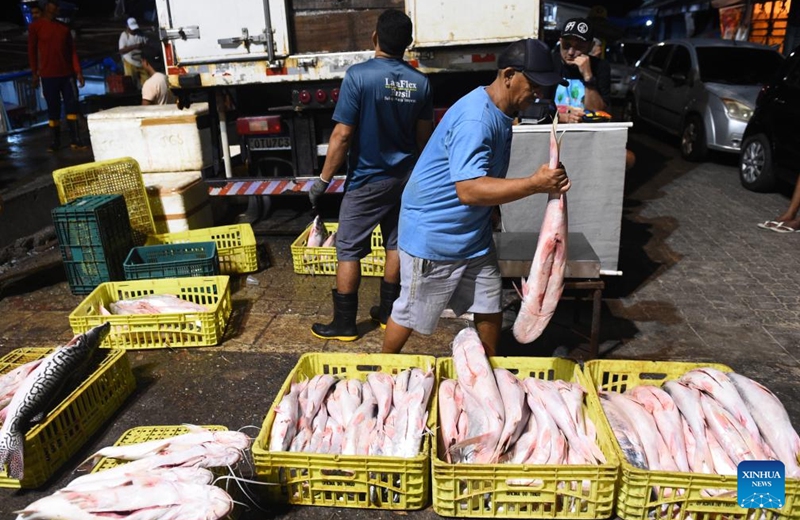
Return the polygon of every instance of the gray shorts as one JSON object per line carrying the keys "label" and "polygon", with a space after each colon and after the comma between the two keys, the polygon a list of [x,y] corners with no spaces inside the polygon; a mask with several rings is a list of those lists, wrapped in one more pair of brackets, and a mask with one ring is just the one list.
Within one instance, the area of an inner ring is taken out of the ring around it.
{"label": "gray shorts", "polygon": [[495,252],[473,259],[461,261],[438,261],[426,260],[411,256],[400,248],[401,292],[399,298],[394,302],[391,318],[398,324],[426,335],[432,334],[436,329],[440,315],[447,308],[451,308],[457,316],[467,312],[489,314],[501,312],[502,281]]}
{"label": "gray shorts", "polygon": [[397,230],[400,202],[406,179],[389,178],[366,184],[352,191],[346,191],[340,207],[339,222],[336,239],[337,258],[341,261],[358,261],[370,254],[372,250],[371,237],[376,226],[380,224],[384,250],[397,250]]}

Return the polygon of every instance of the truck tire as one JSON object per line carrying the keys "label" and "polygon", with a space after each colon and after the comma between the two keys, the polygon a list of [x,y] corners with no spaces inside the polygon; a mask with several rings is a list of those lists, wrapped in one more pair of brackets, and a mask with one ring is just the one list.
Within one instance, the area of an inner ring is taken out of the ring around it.
{"label": "truck tire", "polygon": [[743,187],[749,190],[757,192],[765,192],[772,191],[775,187],[776,182],[772,162],[770,141],[764,133],[759,133],[746,138],[741,148],[739,159],[739,171],[740,181]]}
{"label": "truck tire", "polygon": [[702,120],[697,115],[691,115],[686,118],[681,135],[680,149],[682,157],[688,161],[697,162],[703,161],[707,156],[708,151],[705,132]]}

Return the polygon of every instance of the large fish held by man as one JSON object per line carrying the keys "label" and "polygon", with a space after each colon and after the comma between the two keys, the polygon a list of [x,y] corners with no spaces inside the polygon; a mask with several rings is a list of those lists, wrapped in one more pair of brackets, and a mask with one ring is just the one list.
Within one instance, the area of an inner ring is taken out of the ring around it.
{"label": "large fish held by man", "polygon": [[44,418],[54,404],[56,399],[63,396],[62,391],[68,390],[70,384],[74,384],[76,379],[87,372],[91,360],[110,329],[110,323],[107,322],[82,334],[77,335],[65,345],[58,348],[51,353],[26,377],[9,404],[7,418],[0,429],[0,469],[8,467],[7,476],[22,481],[24,471],[23,458],[24,438],[31,424],[39,421]]}
{"label": "large fish held by man", "polygon": [[[522,281],[521,296],[522,300],[520,309],[513,326],[513,334],[517,341],[524,344],[529,343],[538,338],[546,327],[554,313],[563,291],[567,256],[567,241],[568,223],[567,200],[566,194],[550,194],[548,200],[535,253],[528,279]],[[557,120],[554,119],[550,137],[550,168],[558,168],[561,137],[556,138]]]}

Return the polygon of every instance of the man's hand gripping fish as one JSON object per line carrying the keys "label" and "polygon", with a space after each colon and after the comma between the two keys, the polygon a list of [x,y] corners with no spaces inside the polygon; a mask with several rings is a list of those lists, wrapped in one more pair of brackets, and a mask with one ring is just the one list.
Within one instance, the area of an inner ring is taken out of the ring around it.
{"label": "man's hand gripping fish", "polygon": [[[568,219],[566,194],[551,194],[547,203],[536,249],[528,279],[521,282],[522,290],[520,295],[522,299],[521,307],[513,326],[513,334],[517,341],[524,344],[532,342],[539,337],[551,319],[563,291],[567,256],[567,241]],[[561,136],[556,137],[557,120],[554,120],[550,138],[550,168],[557,168],[559,164],[559,155]]]}

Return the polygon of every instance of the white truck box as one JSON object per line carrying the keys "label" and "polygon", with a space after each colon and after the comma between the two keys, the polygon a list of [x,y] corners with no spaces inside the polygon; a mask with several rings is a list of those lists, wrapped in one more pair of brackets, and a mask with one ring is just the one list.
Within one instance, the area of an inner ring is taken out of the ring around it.
{"label": "white truck box", "polygon": [[90,114],[87,118],[94,158],[98,161],[127,157],[136,159],[142,172],[200,171],[212,164],[211,140],[207,103],[195,103],[188,109],[181,110],[172,105],[122,106]]}
{"label": "white truck box", "polygon": [[413,48],[437,47],[461,45],[476,45],[512,42],[525,37],[536,37],[539,30],[539,1],[511,1],[503,0],[491,2],[484,0],[441,0],[433,2],[429,0],[406,0],[406,7],[413,24]]}

